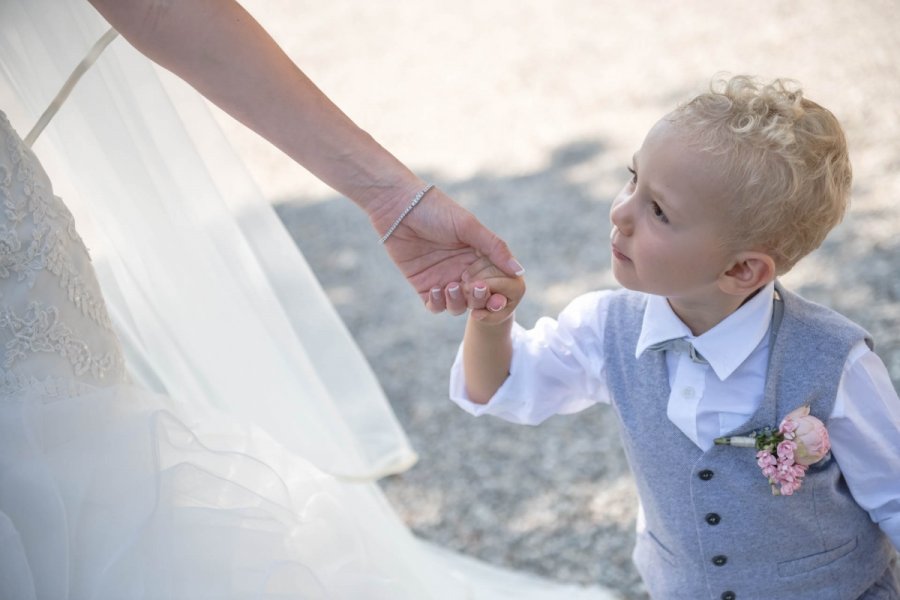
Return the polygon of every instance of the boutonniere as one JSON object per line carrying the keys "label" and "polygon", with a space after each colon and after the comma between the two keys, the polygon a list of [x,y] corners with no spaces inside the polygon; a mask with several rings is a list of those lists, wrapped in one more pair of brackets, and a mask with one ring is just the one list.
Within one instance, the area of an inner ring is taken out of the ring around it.
{"label": "boutonniere", "polygon": [[757,464],[770,483],[773,495],[791,495],[800,488],[808,467],[822,459],[830,451],[830,443],[826,427],[819,419],[809,414],[809,406],[802,406],[787,415],[776,430],[768,427],[750,436],[723,437],[715,439],[715,444],[757,448]]}

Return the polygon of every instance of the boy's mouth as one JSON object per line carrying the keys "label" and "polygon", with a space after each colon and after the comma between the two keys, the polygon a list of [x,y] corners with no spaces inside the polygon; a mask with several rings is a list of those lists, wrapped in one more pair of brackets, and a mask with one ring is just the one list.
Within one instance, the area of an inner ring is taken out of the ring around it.
{"label": "boy's mouth", "polygon": [[617,248],[615,244],[611,244],[611,249],[613,256],[617,259],[623,261],[629,261],[630,263],[630,258],[624,254]]}

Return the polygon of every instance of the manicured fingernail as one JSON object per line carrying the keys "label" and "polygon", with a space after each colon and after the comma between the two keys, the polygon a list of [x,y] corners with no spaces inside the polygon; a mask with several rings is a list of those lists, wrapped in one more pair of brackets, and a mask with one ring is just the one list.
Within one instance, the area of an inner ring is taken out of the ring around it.
{"label": "manicured fingernail", "polygon": [[433,300],[438,301],[441,299],[441,288],[437,287],[435,287],[431,289],[431,295]]}
{"label": "manicured fingernail", "polygon": [[459,285],[454,283],[448,286],[448,292],[450,297],[454,299],[458,299],[460,294],[460,289]]}
{"label": "manicured fingernail", "polygon": [[492,312],[497,312],[501,310],[506,306],[507,302],[506,300],[502,300],[499,306],[492,306],[489,304],[487,305],[487,309]]}
{"label": "manicured fingernail", "polygon": [[520,276],[525,273],[525,269],[517,260],[513,258],[508,263],[509,268],[513,271],[515,275]]}
{"label": "manicured fingernail", "polygon": [[475,298],[480,299],[484,299],[486,295],[487,289],[485,286],[476,286],[474,289],[474,294]]}

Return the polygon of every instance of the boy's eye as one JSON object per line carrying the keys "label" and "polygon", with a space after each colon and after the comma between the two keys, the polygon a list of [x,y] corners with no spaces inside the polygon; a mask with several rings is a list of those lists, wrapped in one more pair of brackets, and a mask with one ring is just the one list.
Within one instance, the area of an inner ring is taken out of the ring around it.
{"label": "boy's eye", "polygon": [[657,202],[651,200],[651,208],[655,217],[663,223],[668,223],[669,221],[667,217]]}
{"label": "boy's eye", "polygon": [[[650,206],[653,213],[654,217],[664,224],[668,224],[669,220],[658,203],[654,201],[650,201]],[[627,169],[631,176],[630,185],[636,185],[638,180],[637,173],[634,167],[628,166]]]}

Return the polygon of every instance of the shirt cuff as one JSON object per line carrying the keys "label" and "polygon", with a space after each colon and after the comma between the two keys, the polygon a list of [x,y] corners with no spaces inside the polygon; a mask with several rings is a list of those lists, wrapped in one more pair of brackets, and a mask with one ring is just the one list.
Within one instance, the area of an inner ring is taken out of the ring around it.
{"label": "shirt cuff", "polygon": [[[474,416],[491,415],[513,423],[537,425],[528,418],[530,411],[521,393],[516,391],[512,376],[508,377],[486,404],[472,402],[467,393],[465,375],[463,365],[463,345],[461,344],[450,372],[449,396],[452,401],[466,412]],[[525,330],[520,324],[514,323],[512,331],[513,348],[510,369],[510,373],[516,372],[517,358],[521,357],[517,341]]]}
{"label": "shirt cuff", "polygon": [[463,366],[463,347],[461,343],[450,372],[449,395],[451,400],[461,408],[468,413],[475,416],[480,416],[484,414],[490,414],[491,410],[491,402],[494,398],[492,397],[488,403],[483,404],[472,402],[467,393],[465,377]]}

